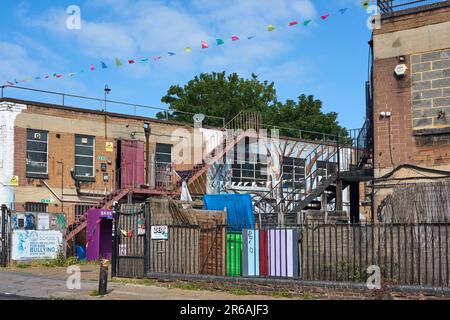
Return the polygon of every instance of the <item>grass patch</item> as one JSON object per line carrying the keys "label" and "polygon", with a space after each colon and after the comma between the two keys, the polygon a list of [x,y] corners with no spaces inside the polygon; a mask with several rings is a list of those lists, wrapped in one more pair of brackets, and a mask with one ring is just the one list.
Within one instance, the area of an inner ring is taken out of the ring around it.
{"label": "grass patch", "polygon": [[16,268],[23,269],[29,268],[33,265],[30,264],[22,263],[18,263],[14,265]]}
{"label": "grass patch", "polygon": [[251,295],[254,293],[246,289],[242,288],[233,288],[228,290],[228,292],[231,294],[241,296],[247,295]]}
{"label": "grass patch", "polygon": [[98,290],[96,289],[92,291],[88,294],[91,296],[94,297],[101,297],[101,295],[100,295]]}
{"label": "grass patch", "polygon": [[193,290],[197,291],[199,290],[203,290],[202,286],[196,283],[187,283],[183,284],[175,284],[169,287],[170,288],[176,288],[184,290]]}
{"label": "grass patch", "polygon": [[120,278],[112,278],[110,281],[112,282],[128,284],[133,284],[150,286],[152,285],[156,285],[156,281],[152,279],[138,279]]}
{"label": "grass patch", "polygon": [[303,294],[301,297],[301,299],[306,300],[315,300],[316,298],[316,297],[310,294]]}

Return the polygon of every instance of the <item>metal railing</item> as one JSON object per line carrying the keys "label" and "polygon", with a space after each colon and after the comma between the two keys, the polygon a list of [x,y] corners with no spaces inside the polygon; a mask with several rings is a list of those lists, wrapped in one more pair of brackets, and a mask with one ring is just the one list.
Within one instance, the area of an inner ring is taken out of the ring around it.
{"label": "metal railing", "polygon": [[391,14],[395,12],[411,9],[419,9],[422,7],[435,4],[438,5],[448,3],[450,6],[450,1],[446,0],[378,0],[377,3],[380,9],[382,15]]}
{"label": "metal railing", "polygon": [[[159,107],[154,107],[146,105],[129,103],[120,101],[110,100],[58,92],[36,89],[17,86],[4,85],[0,87],[0,97],[5,98],[20,99],[30,101],[31,94],[33,101],[70,107],[74,107],[105,112],[105,104],[109,112],[114,112],[122,114],[146,117],[155,118],[157,112],[164,113],[164,120],[170,120],[171,114],[175,113],[189,115],[193,116],[195,113],[180,111],[174,111]],[[225,118],[213,116],[205,115],[205,119],[204,124],[208,125],[208,119],[222,122],[225,127]],[[129,111],[124,113],[124,109]]]}

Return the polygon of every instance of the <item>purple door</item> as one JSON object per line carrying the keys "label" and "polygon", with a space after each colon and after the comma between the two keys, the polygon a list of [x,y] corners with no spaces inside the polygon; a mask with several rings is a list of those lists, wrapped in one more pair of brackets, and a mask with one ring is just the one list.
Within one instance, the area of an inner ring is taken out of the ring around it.
{"label": "purple door", "polygon": [[121,188],[134,188],[138,187],[144,183],[144,143],[140,141],[132,140],[124,140],[120,140],[121,148],[120,156],[121,158],[120,162],[121,164],[120,172],[121,182]]}

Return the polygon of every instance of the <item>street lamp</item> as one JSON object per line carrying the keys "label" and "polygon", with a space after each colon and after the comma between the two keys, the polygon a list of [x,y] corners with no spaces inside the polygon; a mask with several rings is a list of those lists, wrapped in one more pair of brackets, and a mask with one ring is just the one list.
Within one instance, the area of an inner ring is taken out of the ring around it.
{"label": "street lamp", "polygon": [[104,110],[105,120],[104,118],[105,124],[105,139],[107,139],[107,109],[106,104],[107,100],[107,96],[111,91],[111,90],[106,83],[104,90]]}

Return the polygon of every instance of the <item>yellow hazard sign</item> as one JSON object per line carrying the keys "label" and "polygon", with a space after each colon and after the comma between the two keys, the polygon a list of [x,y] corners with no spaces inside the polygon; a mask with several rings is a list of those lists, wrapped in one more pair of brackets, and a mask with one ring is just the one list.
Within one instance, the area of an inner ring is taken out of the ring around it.
{"label": "yellow hazard sign", "polygon": [[113,142],[106,142],[105,147],[105,151],[108,152],[113,152],[114,147]]}
{"label": "yellow hazard sign", "polygon": [[10,180],[10,185],[13,186],[18,186],[19,184],[19,177],[17,176],[12,176]]}

